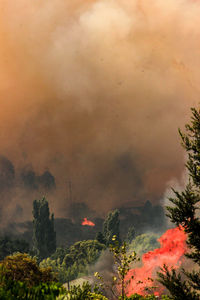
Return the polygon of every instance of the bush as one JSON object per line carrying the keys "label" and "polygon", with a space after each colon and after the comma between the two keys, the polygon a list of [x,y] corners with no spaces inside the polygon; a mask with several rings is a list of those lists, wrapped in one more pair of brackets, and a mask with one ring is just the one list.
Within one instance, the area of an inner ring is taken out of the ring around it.
{"label": "bush", "polygon": [[[95,263],[99,257],[101,253],[105,248],[105,245],[101,244],[96,240],[89,240],[85,241],[80,241],[75,243],[68,249],[60,250],[49,258],[45,259],[40,262],[40,267],[51,267],[54,274],[57,274],[58,280],[63,283],[76,279],[78,276],[87,275],[89,266],[90,265]],[[64,255],[64,250],[66,252]]]}
{"label": "bush", "polygon": [[24,300],[22,299],[31,300],[41,300],[45,299],[50,300],[56,299],[57,296],[64,293],[65,289],[63,288],[61,283],[55,282],[56,279],[53,277],[52,272],[50,268],[40,268],[37,264],[36,260],[32,258],[27,254],[18,253],[11,256],[7,256],[4,260],[0,262],[0,300],[13,300],[17,299]]}
{"label": "bush", "polygon": [[130,243],[129,248],[130,252],[134,250],[139,256],[143,255],[143,254],[153,250],[156,248],[159,248],[160,246],[159,242],[157,241],[158,237],[158,235],[151,233],[153,234],[145,234],[139,235]]}
{"label": "bush", "polygon": [[66,295],[62,295],[58,297],[57,296],[57,300],[84,300],[88,299],[99,300],[108,300],[107,298],[100,293],[98,288],[96,287],[94,287],[93,291],[91,286],[87,281],[86,283],[84,282],[81,288],[80,284],[79,286],[73,286],[69,291],[68,290]]}
{"label": "bush", "polygon": [[56,281],[55,275],[54,277],[51,270],[51,268],[40,268],[37,264],[36,259],[32,258],[27,254],[18,253],[10,256],[7,256],[4,260],[0,262],[0,286],[5,285],[6,280],[7,281],[18,281],[26,283],[28,287],[36,286],[40,284],[41,283]]}

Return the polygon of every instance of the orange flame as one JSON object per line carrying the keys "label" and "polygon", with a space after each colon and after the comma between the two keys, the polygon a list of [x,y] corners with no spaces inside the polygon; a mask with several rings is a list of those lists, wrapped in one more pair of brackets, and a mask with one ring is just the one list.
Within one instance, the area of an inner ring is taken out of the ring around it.
{"label": "orange flame", "polygon": [[85,226],[85,225],[90,226],[95,226],[95,224],[91,221],[86,218],[84,218],[83,222],[82,220],[82,225]]}
{"label": "orange flame", "polygon": [[[165,264],[170,268],[176,268],[180,267],[182,260],[183,256],[187,249],[186,244],[187,235],[185,233],[182,228],[177,227],[177,228],[167,230],[158,240],[162,246],[159,248],[154,250],[147,253],[142,256],[142,260],[143,266],[139,268],[131,269],[126,277],[127,283],[130,279],[130,283],[127,288],[127,295],[129,296],[132,294],[137,293],[142,295],[146,295],[145,289],[150,288],[155,285],[152,281],[152,277],[155,277],[156,273],[159,269],[161,267]],[[159,291],[153,293],[156,295],[162,294],[162,287],[159,287]]]}

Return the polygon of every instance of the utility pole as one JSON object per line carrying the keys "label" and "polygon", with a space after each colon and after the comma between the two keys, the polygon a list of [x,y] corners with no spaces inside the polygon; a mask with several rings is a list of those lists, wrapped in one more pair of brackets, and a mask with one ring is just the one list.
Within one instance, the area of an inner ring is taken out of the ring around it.
{"label": "utility pole", "polygon": [[72,204],[72,184],[70,180],[68,183],[68,195],[69,203]]}
{"label": "utility pole", "polygon": [[71,208],[71,215],[73,222],[75,217],[74,215],[73,208],[73,203],[72,188],[72,183],[70,179],[68,182],[67,180],[67,197],[68,207]]}

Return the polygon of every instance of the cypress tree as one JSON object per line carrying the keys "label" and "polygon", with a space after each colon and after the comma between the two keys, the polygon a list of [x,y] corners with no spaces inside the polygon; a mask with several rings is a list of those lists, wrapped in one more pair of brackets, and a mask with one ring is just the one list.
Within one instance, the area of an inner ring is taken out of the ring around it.
{"label": "cypress tree", "polygon": [[116,241],[117,239],[120,243],[120,239],[119,226],[120,222],[119,217],[119,210],[115,210],[110,212],[109,213],[105,220],[103,224],[103,235],[106,242],[107,247],[108,246],[113,243],[112,239],[115,234],[116,238]]}
{"label": "cypress tree", "polygon": [[33,205],[33,218],[34,216],[33,223],[33,250],[36,255],[41,259],[45,258],[49,256],[55,252],[56,248],[56,233],[54,230],[54,216],[53,214],[50,216],[48,201],[44,198],[41,200],[34,200]]}

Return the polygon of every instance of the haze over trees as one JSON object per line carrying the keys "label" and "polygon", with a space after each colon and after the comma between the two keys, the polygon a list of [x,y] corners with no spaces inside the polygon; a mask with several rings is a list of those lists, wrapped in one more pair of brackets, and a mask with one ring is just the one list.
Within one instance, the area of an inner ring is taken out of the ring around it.
{"label": "haze over trees", "polygon": [[32,168],[28,167],[25,167],[27,168],[22,169],[20,174],[20,178],[22,182],[22,186],[26,189],[35,190],[41,189],[45,191],[51,190],[55,188],[56,186],[55,179],[54,177],[49,171],[45,171],[42,175],[38,175]]}

